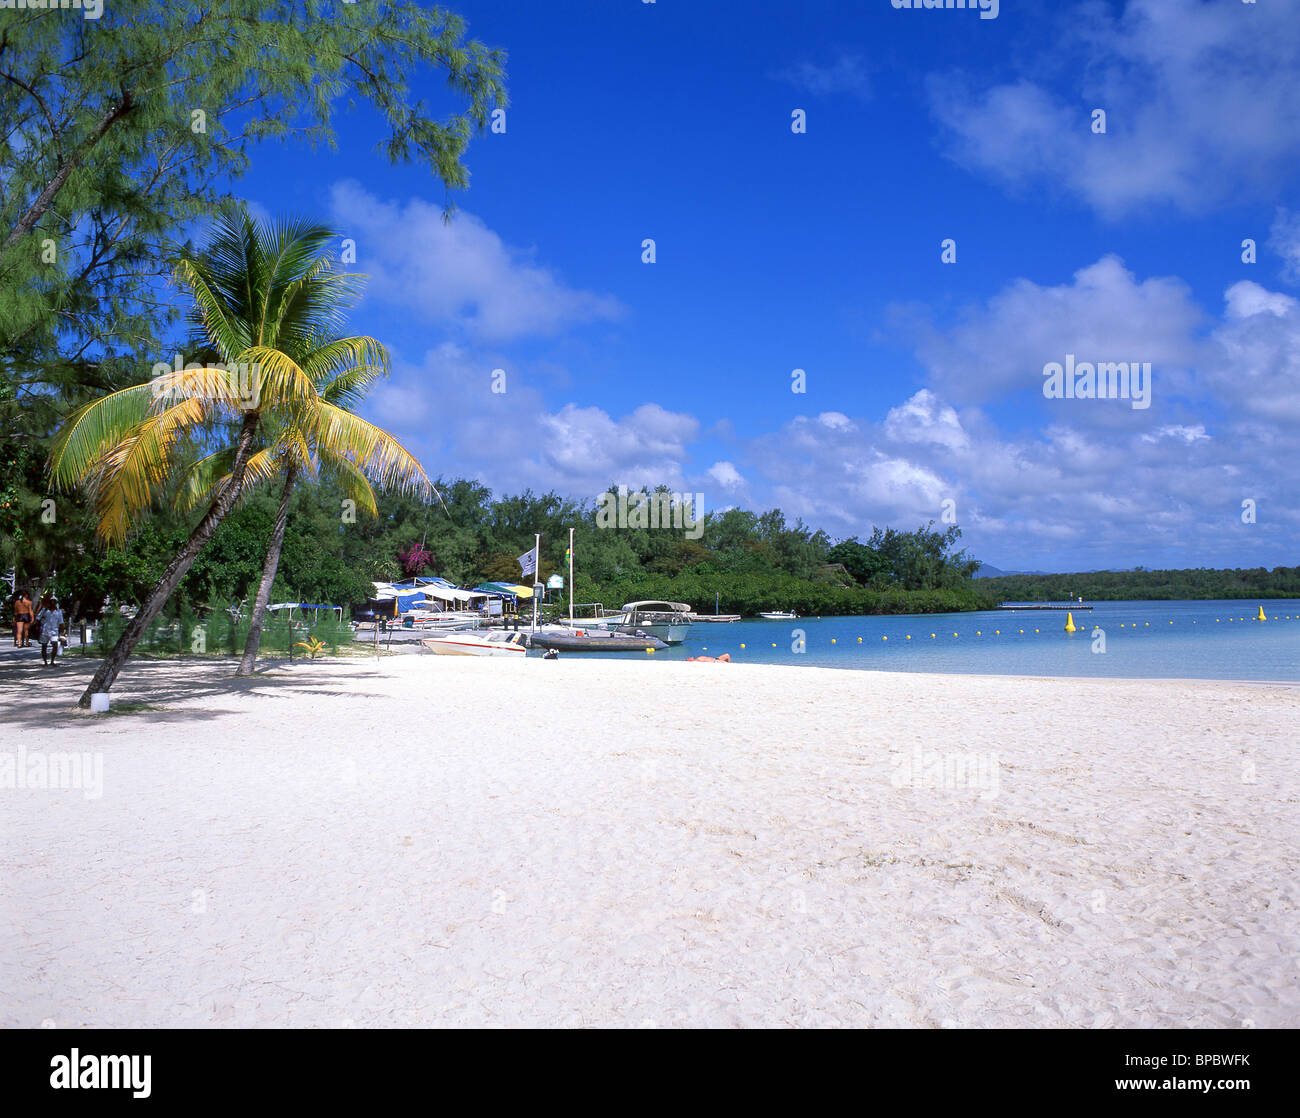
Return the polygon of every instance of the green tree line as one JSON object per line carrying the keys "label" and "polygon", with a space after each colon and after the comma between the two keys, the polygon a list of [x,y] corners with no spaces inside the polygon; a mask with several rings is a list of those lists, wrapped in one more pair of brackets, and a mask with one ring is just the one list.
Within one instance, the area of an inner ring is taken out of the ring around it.
{"label": "green tree line", "polygon": [[1010,575],[978,580],[979,584],[1000,601],[1028,602],[1057,601],[1080,597],[1092,601],[1121,600],[1190,600],[1300,597],[1300,567],[1278,567],[1271,570],[1262,567],[1250,569],[1218,569],[1204,568],[1167,570],[1097,571],[1070,574]]}
{"label": "green tree line", "polygon": [[[944,612],[988,608],[993,601],[971,574],[977,563],[956,549],[960,529],[877,530],[866,540],[835,541],[797,521],[790,525],[779,509],[760,513],[737,509],[705,515],[699,527],[604,527],[595,502],[527,492],[494,498],[490,490],[473,480],[436,480],[439,498],[428,502],[415,494],[377,493],[377,516],[354,516],[342,491],[323,485],[293,493],[272,600],[354,605],[373,595],[372,581],[394,581],[414,574],[439,575],[464,586],[487,580],[522,581],[517,557],[532,548],[534,533],[541,532],[540,578],[567,573],[569,529],[574,528],[575,600],[615,606],[636,599],[685,601],[702,611],[750,614],[766,609],[792,609],[805,614]],[[189,519],[162,503],[136,534],[119,547],[101,547],[87,533],[84,546],[59,571],[54,584],[72,615],[95,617],[106,599],[133,605],[141,601],[190,531]],[[219,528],[174,593],[169,611],[214,611],[247,602],[255,591],[278,502],[273,489],[253,491]],[[425,555],[417,570],[403,564],[421,544]],[[22,574],[38,582],[38,570]]]}

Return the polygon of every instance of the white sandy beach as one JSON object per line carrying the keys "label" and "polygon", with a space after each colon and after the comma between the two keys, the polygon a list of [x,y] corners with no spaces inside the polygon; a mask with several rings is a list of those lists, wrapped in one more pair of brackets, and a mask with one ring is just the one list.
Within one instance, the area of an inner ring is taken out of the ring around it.
{"label": "white sandy beach", "polygon": [[[1297,688],[1196,682],[1057,680],[893,674],[792,667],[582,660],[512,662],[411,656],[276,667],[252,682],[227,679],[232,664],[133,664],[118,683],[115,702],[143,701],[162,709],[95,717],[71,710],[90,666],[2,668],[5,749],[102,754],[103,791],[0,788],[0,823],[6,862],[0,949],[0,1024],[7,1026],[841,1026],[1294,1026],[1300,1024],[1300,759],[1296,747]],[[984,788],[936,788],[933,755],[977,755]],[[926,748],[913,788],[900,764]]]}

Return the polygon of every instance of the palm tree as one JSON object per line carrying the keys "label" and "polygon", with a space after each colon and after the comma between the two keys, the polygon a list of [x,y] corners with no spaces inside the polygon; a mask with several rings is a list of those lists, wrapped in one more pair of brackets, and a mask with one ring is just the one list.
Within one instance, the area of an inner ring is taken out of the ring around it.
{"label": "palm tree", "polygon": [[334,233],[323,225],[298,221],[260,225],[244,213],[222,220],[208,249],[200,256],[182,252],[175,267],[176,280],[194,299],[192,317],[206,348],[206,362],[107,395],[80,408],[66,421],[51,452],[50,473],[57,486],[83,485],[89,490],[99,537],[109,544],[120,543],[165,487],[180,463],[198,447],[207,447],[224,431],[235,430],[229,470],[184,546],[169,565],[79,699],[81,707],[89,706],[92,693],[109,690],[133,649],[238,498],[264,421],[291,424],[320,400],[314,381],[289,354],[300,351],[302,338],[330,334],[356,277],[335,272],[325,251]]}
{"label": "palm tree", "polygon": [[[273,435],[270,446],[253,455],[247,464],[245,490],[260,481],[282,480],[278,507],[237,675],[252,674],[283,544],[291,495],[299,480],[328,480],[365,515],[378,515],[372,483],[395,489],[433,488],[420,464],[388,433],[350,413],[376,379],[388,371],[388,355],[383,346],[369,338],[325,339],[310,337],[303,340],[297,363],[314,382],[318,396],[296,416],[296,422],[273,429],[274,420],[264,424]],[[224,449],[195,462],[185,475],[177,496],[178,508],[192,509],[227,483],[231,449]]]}

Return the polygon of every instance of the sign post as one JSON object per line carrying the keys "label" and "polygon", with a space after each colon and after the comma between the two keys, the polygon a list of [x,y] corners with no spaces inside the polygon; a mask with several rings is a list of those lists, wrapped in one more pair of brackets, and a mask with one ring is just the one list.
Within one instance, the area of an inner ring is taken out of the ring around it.
{"label": "sign post", "polygon": [[535,534],[535,546],[533,554],[533,575],[534,579],[533,588],[533,606],[532,631],[536,633],[538,614],[538,591],[540,587],[538,580],[538,568],[540,557],[540,534]]}

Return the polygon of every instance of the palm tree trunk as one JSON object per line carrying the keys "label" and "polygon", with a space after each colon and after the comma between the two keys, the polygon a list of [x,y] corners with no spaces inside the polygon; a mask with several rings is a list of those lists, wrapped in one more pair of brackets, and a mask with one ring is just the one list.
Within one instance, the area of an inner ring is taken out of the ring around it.
{"label": "palm tree trunk", "polygon": [[99,668],[79,700],[79,707],[89,708],[92,694],[109,690],[141,637],[160,611],[203,548],[232,508],[241,488],[247,462],[250,456],[258,423],[257,414],[248,414],[244,420],[232,466],[230,482],[221,491],[182,549],[171,562],[114,647]]}
{"label": "palm tree trunk", "polygon": [[289,502],[296,478],[295,466],[291,463],[287,466],[284,484],[271,539],[265,559],[262,576],[251,617],[244,653],[236,675],[247,676],[253,672],[273,583],[278,568],[287,521]]}

